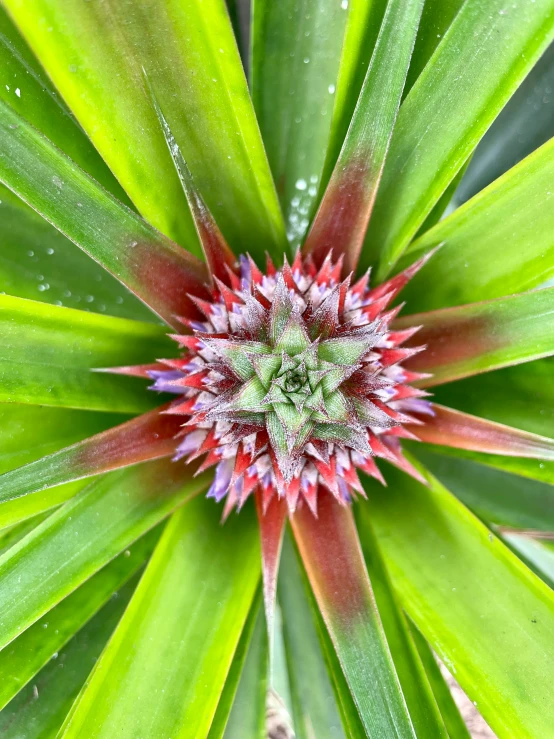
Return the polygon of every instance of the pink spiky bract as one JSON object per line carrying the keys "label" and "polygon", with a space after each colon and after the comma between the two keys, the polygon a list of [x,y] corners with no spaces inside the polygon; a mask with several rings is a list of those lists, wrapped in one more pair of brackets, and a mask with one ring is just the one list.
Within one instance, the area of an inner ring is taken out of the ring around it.
{"label": "pink spiky bract", "polygon": [[215,478],[208,495],[219,501],[226,498],[225,517],[234,507],[239,509],[256,489],[262,509],[267,510],[274,496],[285,499],[290,514],[304,504],[317,515],[317,490],[323,485],[343,506],[363,492],[356,469],[383,480],[374,460],[380,457],[418,476],[401,453],[400,437],[414,438],[403,426],[419,422],[411,413],[428,404],[422,393],[407,384],[412,376],[403,369],[402,361],[419,350],[400,346],[415,333],[394,331],[389,327],[398,309],[389,310],[391,302],[415,270],[412,266],[406,279],[396,278],[372,291],[367,276],[352,285],[350,277],[341,282],[341,263],[328,256],[317,270],[308,256],[276,270],[271,263],[265,276],[250,258],[241,258],[239,270],[230,272],[226,284],[216,279],[210,300],[194,300],[205,320],[182,319],[189,335],[175,335],[184,352],[180,360],[159,360],[159,366],[149,371],[155,389],[179,396],[165,412],[183,417],[183,428],[176,443],[175,460],[192,460],[206,454],[201,470],[215,465]]}

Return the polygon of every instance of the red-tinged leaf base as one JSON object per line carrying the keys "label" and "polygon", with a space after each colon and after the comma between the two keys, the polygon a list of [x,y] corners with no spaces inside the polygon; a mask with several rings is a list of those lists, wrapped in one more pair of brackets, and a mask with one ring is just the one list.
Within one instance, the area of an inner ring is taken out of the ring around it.
{"label": "red-tinged leaf base", "polygon": [[268,505],[264,507],[263,494],[260,489],[256,493],[256,505],[260,530],[264,600],[267,625],[271,644],[271,636],[273,632],[275,601],[278,570],[284,530],[287,517],[287,507],[285,501],[274,496]]}
{"label": "red-tinged leaf base", "polygon": [[327,491],[321,490],[318,499],[318,517],[314,517],[305,505],[300,506],[291,519],[294,535],[319,608],[327,627],[368,736],[413,737],[413,730],[379,615],[350,507],[340,507]]}
{"label": "red-tinged leaf base", "polygon": [[425,423],[411,429],[415,437],[423,442],[486,453],[549,460],[554,460],[554,440],[535,434],[471,415],[436,404],[432,404],[432,416],[426,416]]}
{"label": "red-tinged leaf base", "polygon": [[32,492],[151,460],[174,455],[181,429],[181,422],[177,417],[163,413],[169,407],[165,405],[150,412],[24,466],[8,472],[0,477],[1,500],[9,500]]}

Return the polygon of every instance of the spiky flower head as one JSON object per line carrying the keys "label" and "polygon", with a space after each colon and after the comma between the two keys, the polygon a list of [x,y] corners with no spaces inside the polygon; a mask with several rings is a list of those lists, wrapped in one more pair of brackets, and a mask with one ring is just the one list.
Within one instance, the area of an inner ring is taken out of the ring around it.
{"label": "spiky flower head", "polygon": [[157,390],[174,392],[181,396],[166,412],[187,416],[175,459],[192,459],[208,454],[200,469],[216,465],[216,474],[209,495],[219,501],[227,495],[226,512],[236,505],[240,507],[258,486],[266,508],[274,495],[285,497],[291,513],[302,498],[316,513],[318,485],[325,485],[342,504],[348,503],[356,492],[363,494],[356,467],[382,480],[374,458],[380,456],[417,475],[402,454],[399,437],[412,435],[403,425],[418,423],[410,412],[427,410],[424,392],[408,385],[420,376],[403,368],[401,362],[422,349],[401,347],[418,329],[395,331],[390,326],[399,309],[388,307],[419,264],[379,287],[370,289],[368,273],[352,286],[350,277],[341,280],[342,260],[334,262],[329,255],[318,270],[311,259],[298,258],[278,270],[269,261],[265,276],[250,258],[241,258],[238,271],[227,270],[227,284],[216,278],[211,302],[193,298],[205,321],[183,320],[193,334],[174,335],[185,352],[181,359],[164,361],[161,367],[151,371]]}

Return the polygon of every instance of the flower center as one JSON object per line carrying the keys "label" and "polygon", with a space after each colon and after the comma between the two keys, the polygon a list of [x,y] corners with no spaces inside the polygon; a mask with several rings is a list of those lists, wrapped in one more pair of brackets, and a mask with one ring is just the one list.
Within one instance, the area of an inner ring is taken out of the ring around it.
{"label": "flower center", "polygon": [[266,503],[274,493],[286,497],[292,511],[301,496],[315,510],[318,485],[325,485],[343,504],[349,501],[355,490],[363,491],[355,473],[356,466],[380,478],[374,459],[381,456],[401,465],[403,459],[399,441],[401,424],[409,422],[412,405],[423,402],[418,391],[405,385],[410,375],[401,368],[401,360],[418,350],[399,347],[410,336],[389,328],[396,311],[383,312],[404,283],[395,277],[390,284],[369,289],[367,275],[351,287],[350,279],[340,282],[341,265],[328,258],[319,270],[298,257],[291,269],[287,264],[279,271],[272,266],[264,277],[251,260],[241,260],[241,276],[230,273],[228,285],[219,284],[212,303],[198,302],[207,321],[185,321],[194,334],[177,338],[186,352],[181,360],[168,360],[167,371],[156,371],[156,389],[175,391],[182,396],[170,411],[188,416],[176,457],[207,455],[201,469],[216,463],[216,478],[210,494],[217,499],[228,495],[228,505],[241,505],[254,488],[261,487]]}

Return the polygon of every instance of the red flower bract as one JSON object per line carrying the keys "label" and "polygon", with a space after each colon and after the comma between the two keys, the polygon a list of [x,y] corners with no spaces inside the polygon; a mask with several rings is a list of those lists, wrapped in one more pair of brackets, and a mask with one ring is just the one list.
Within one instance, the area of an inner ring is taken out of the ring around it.
{"label": "red flower bract", "polygon": [[406,348],[402,346],[418,329],[395,331],[391,325],[400,308],[389,306],[421,262],[376,288],[370,289],[368,273],[352,286],[350,276],[341,281],[342,260],[334,262],[330,254],[318,270],[310,257],[303,260],[298,254],[291,268],[286,262],[278,271],[270,261],[265,276],[250,258],[242,257],[237,271],[228,268],[226,283],[216,278],[211,301],[192,298],[206,320],[182,319],[190,333],[174,336],[184,351],[182,358],[162,361],[150,373],[155,389],[180,395],[166,412],[186,416],[174,460],[192,460],[206,454],[199,471],[216,464],[216,475],[208,495],[219,501],[226,496],[225,515],[235,506],[240,507],[257,487],[265,510],[274,496],[285,498],[291,514],[302,499],[316,513],[318,485],[326,486],[341,504],[348,503],[356,493],[364,494],[356,472],[356,467],[383,481],[374,458],[382,457],[417,477],[418,473],[402,455],[400,437],[414,438],[404,425],[419,423],[410,413],[424,414],[430,410],[424,392],[408,384],[422,376],[404,369],[401,362],[424,348]]}

